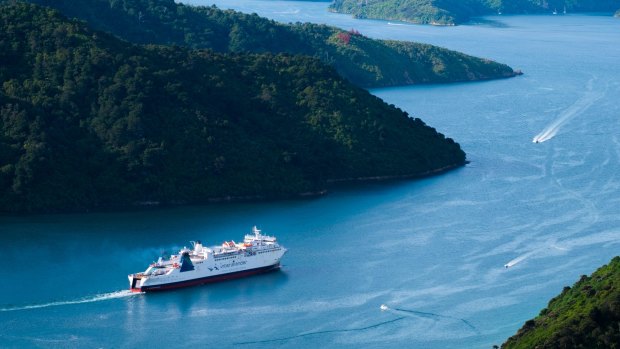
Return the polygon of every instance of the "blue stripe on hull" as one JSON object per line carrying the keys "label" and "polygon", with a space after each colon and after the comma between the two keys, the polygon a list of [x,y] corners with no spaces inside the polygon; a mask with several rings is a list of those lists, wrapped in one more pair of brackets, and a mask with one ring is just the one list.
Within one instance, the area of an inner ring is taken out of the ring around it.
{"label": "blue stripe on hull", "polygon": [[234,279],[268,272],[276,270],[280,268],[280,264],[279,263],[269,266],[235,272],[206,277],[171,283],[143,287],[135,291],[144,292],[154,292],[193,286],[210,283]]}

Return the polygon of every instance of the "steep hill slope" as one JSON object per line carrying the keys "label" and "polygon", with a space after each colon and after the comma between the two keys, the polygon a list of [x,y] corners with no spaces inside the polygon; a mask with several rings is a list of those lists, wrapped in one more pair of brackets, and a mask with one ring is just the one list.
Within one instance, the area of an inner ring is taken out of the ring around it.
{"label": "steep hill slope", "polygon": [[529,348],[551,349],[556,348],[604,348],[609,349],[620,348],[620,257],[615,257],[609,264],[600,268],[589,277],[584,275],[573,287],[565,287],[561,294],[550,301],[548,307],[542,310],[539,316],[526,322],[516,335],[510,338],[501,346],[506,349]]}
{"label": "steep hill slope", "polygon": [[281,24],[255,15],[249,15],[229,10],[224,11],[214,7],[196,7],[178,4],[171,0],[29,0],[34,3],[56,8],[69,17],[76,17],[87,21],[93,28],[112,33],[130,42],[148,44],[178,45],[193,48],[208,48],[220,52],[284,53],[309,55],[335,67],[342,76],[361,87],[376,87],[424,83],[437,83],[480,80],[511,77],[515,75],[513,69],[505,65],[433,46],[410,43],[399,43],[400,50],[392,44],[383,41],[370,39],[354,31],[349,32],[323,25],[309,24]]}
{"label": "steep hill slope", "polygon": [[225,55],[174,47],[133,45],[104,33],[91,30],[82,22],[68,20],[56,11],[28,4],[0,5],[0,203],[0,212],[75,210],[153,202],[169,203],[198,202],[227,197],[285,197],[323,189],[329,179],[376,176],[423,175],[464,164],[465,156],[459,146],[423,123],[344,80],[331,68],[310,57],[281,55]]}

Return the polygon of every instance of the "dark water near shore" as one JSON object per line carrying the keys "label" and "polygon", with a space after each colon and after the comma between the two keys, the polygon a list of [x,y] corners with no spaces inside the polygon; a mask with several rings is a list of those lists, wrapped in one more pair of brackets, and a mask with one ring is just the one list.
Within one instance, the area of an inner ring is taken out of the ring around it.
{"label": "dark water near shore", "polygon": [[[53,348],[96,347],[111,348],[204,346],[262,348],[337,348],[489,348],[504,341],[565,287],[620,253],[620,33],[620,19],[589,15],[489,17],[483,26],[429,27],[379,21],[364,21],[326,12],[327,3],[280,1],[220,1],[217,5],[252,12],[284,22],[310,21],[352,28],[372,37],[421,41],[504,62],[525,72],[523,77],[478,83],[375,89],[372,93],[420,118],[463,145],[471,164],[440,176],[421,180],[347,186],[319,199],[262,203],[231,204],[151,210],[142,212],[0,217],[0,255],[5,263],[0,272],[0,348]],[[128,295],[126,274],[142,270],[163,251],[171,252],[198,238],[216,245],[226,239],[240,239],[255,224],[277,237],[288,249],[282,271],[245,279],[154,295]],[[381,303],[390,308],[381,312]]]}

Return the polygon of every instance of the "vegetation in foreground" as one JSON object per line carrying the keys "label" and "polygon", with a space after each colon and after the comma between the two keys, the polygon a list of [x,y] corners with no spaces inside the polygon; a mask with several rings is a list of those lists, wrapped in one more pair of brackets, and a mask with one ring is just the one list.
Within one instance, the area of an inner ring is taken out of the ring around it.
{"label": "vegetation in foreground", "polygon": [[29,0],[30,2],[55,8],[70,18],[76,17],[86,21],[93,28],[111,33],[132,43],[146,44],[177,45],[197,49],[211,49],[218,52],[285,53],[312,56],[334,67],[344,77],[360,87],[379,87],[425,83],[441,83],[482,80],[511,77],[517,74],[509,66],[434,46],[407,42],[388,42],[367,38],[355,30],[345,31],[329,26],[306,23],[282,24],[260,17],[255,14],[249,15],[230,10],[221,10],[215,7],[195,7],[176,3],[172,0]]}
{"label": "vegetation in foreground", "polygon": [[456,143],[425,124],[342,79],[333,69],[310,57],[266,54],[232,55],[162,46],[142,46],[128,43],[106,33],[90,30],[83,22],[67,19],[55,10],[18,2],[0,6],[0,134],[0,212],[23,212],[74,210],[154,203],[186,203],[233,197],[240,198],[286,197],[321,190],[329,180],[360,177],[425,175],[465,163],[465,154]]}
{"label": "vegetation in foreground", "polygon": [[615,257],[609,264],[600,268],[589,277],[584,275],[571,287],[565,287],[561,294],[550,301],[547,307],[541,311],[539,316],[526,322],[522,328],[501,347],[506,349],[531,348],[549,349],[572,348],[602,348],[609,349],[620,348],[620,257]]}
{"label": "vegetation in foreground", "polygon": [[463,23],[468,21],[473,17],[502,13],[506,14],[549,13],[562,13],[565,8],[568,13],[583,12],[612,12],[620,7],[620,0],[598,0],[594,1],[588,0],[369,0],[365,1],[351,0],[335,0],[330,9],[336,12],[352,14],[358,18],[369,18],[389,20],[397,20],[421,24],[452,25]]}

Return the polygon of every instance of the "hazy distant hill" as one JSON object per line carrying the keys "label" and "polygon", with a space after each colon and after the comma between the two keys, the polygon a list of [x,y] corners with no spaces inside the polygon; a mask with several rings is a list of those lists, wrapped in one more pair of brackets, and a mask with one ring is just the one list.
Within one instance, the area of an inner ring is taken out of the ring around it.
{"label": "hazy distant hill", "polygon": [[31,0],[31,2],[56,8],[68,16],[85,20],[94,28],[112,33],[130,42],[148,44],[182,45],[192,48],[209,48],[219,52],[287,53],[313,56],[335,67],[340,74],[358,86],[371,87],[402,85],[420,83],[439,83],[490,79],[514,76],[513,69],[505,65],[433,46],[404,42],[388,42],[370,39],[354,31],[344,31],[330,26],[311,24],[281,24],[258,16],[210,7],[196,7],[178,4],[171,0]]}
{"label": "hazy distant hill", "polygon": [[202,202],[210,199],[232,197],[285,197],[324,189],[327,180],[377,176],[424,175],[463,164],[466,156],[457,144],[423,123],[344,80],[330,67],[310,57],[269,54],[233,55],[161,46],[139,46],[90,29],[82,22],[68,20],[56,11],[29,4],[0,5],[0,207],[0,211],[13,212],[75,210],[153,202],[170,203]]}
{"label": "hazy distant hill", "polygon": [[615,257],[609,264],[600,268],[589,277],[584,275],[573,287],[565,287],[561,294],[550,301],[548,307],[542,310],[539,316],[526,322],[516,335],[503,344],[501,348],[512,349],[522,348],[527,349],[538,348],[542,349],[581,348],[592,348],[609,349],[620,348],[620,257]]}
{"label": "hazy distant hill", "polygon": [[581,12],[612,12],[620,7],[620,0],[361,0],[335,0],[330,7],[332,11],[351,14],[359,18],[370,18],[390,20],[397,20],[423,24],[452,25],[469,21],[471,17],[481,16],[500,13],[509,14],[542,13],[563,13],[565,8],[568,13]]}

